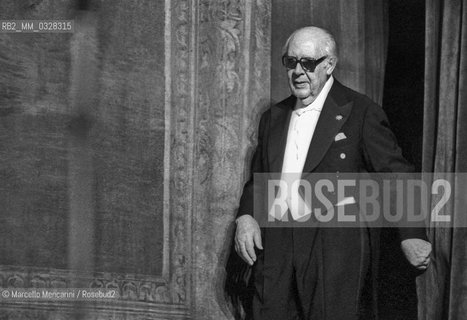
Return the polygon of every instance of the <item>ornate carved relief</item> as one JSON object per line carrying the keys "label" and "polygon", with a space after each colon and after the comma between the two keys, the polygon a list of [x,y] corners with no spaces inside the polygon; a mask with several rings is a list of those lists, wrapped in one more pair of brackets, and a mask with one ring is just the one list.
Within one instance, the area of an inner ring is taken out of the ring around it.
{"label": "ornate carved relief", "polygon": [[172,302],[169,296],[167,295],[168,289],[166,281],[163,279],[150,278],[143,275],[133,275],[106,273],[78,273],[66,270],[52,269],[44,269],[29,267],[5,266],[0,266],[0,272],[3,278],[2,287],[9,288],[78,288],[82,287],[93,288],[97,288],[116,289],[122,300],[129,301],[147,301],[157,303],[169,304]]}
{"label": "ornate carved relief", "polygon": [[176,2],[173,8],[172,25],[173,35],[172,40],[173,59],[171,63],[172,88],[171,115],[172,119],[171,146],[173,151],[171,158],[171,169],[172,181],[170,190],[171,198],[170,214],[171,224],[171,255],[173,260],[171,282],[173,288],[172,297],[174,303],[189,305],[190,301],[188,291],[190,261],[189,257],[190,247],[190,231],[192,203],[192,187],[193,127],[194,102],[192,87],[194,50],[192,39],[193,32],[192,17],[193,7],[197,1],[180,0]]}
{"label": "ornate carved relief", "polygon": [[270,0],[256,0],[255,4],[254,33],[254,45],[251,52],[254,54],[254,64],[252,68],[252,75],[254,79],[254,89],[250,91],[251,97],[252,112],[258,114],[259,109],[263,109],[269,105],[270,89],[271,41],[271,5]]}
{"label": "ornate carved relief", "polygon": [[[198,68],[196,85],[197,103],[195,122],[195,152],[194,201],[193,224],[194,240],[197,245],[193,247],[195,259],[193,263],[195,273],[193,281],[195,285],[196,317],[206,319],[217,319],[227,317],[222,296],[218,293],[222,284],[224,266],[223,261],[230,242],[228,227],[234,217],[244,179],[244,161],[246,150],[252,147],[253,142],[248,131],[256,131],[259,101],[269,100],[269,40],[264,38],[269,35],[269,8],[265,0],[260,2],[244,0],[199,0],[198,53]],[[255,53],[256,48],[261,48],[261,52]],[[258,32],[257,28],[267,28]]]}
{"label": "ornate carved relief", "polygon": [[199,66],[197,88],[198,97],[197,101],[198,105],[196,121],[197,126],[196,135],[196,155],[198,174],[197,183],[213,190],[209,194],[210,202],[220,199],[225,200],[227,195],[230,199],[232,189],[238,181],[238,177],[235,173],[237,162],[228,160],[234,160],[240,146],[241,111],[243,86],[241,82],[243,69],[242,64],[242,50],[244,38],[244,10],[245,4],[241,1],[222,1],[200,0],[199,11],[199,53],[198,62]]}
{"label": "ornate carved relief", "polygon": [[[117,290],[119,298],[102,304],[88,305],[83,305],[83,310],[89,311],[88,315],[101,319],[108,313],[116,314],[114,319],[124,319],[123,314],[130,311],[138,315],[143,314],[155,316],[161,313],[179,315],[186,314],[186,309],[183,305],[176,307],[170,296],[170,288],[164,279],[152,279],[143,275],[128,275],[108,273],[78,273],[70,271],[55,269],[42,269],[29,267],[1,266],[0,271],[3,278],[2,287],[9,288],[103,288]],[[35,317],[39,314],[46,319],[58,319],[51,310],[59,310],[58,314],[75,312],[73,302],[53,301],[18,303],[14,301],[2,300],[2,310],[17,310],[10,313],[18,316],[24,308],[35,309],[24,313],[32,315],[24,318],[15,316],[7,319],[27,319]],[[148,313],[148,308],[154,309]],[[122,315],[118,315],[118,311],[122,312]]]}

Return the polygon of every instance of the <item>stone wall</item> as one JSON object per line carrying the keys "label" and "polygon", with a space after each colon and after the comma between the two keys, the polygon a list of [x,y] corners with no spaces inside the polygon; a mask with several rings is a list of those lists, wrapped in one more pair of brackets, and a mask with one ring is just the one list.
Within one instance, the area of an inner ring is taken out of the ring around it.
{"label": "stone wall", "polygon": [[19,2],[11,0],[0,2],[0,19],[71,19],[75,21],[75,32],[70,34],[0,34],[0,286],[5,287],[87,287],[116,288],[122,298],[105,304],[77,304],[70,302],[44,301],[19,303],[9,300],[0,300],[0,308],[4,319],[232,319],[232,314],[223,294],[224,269],[232,234],[232,224],[254,144],[259,114],[268,106],[270,86],[270,1],[222,0],[88,1],[87,11],[77,9],[77,0],[42,0]]}

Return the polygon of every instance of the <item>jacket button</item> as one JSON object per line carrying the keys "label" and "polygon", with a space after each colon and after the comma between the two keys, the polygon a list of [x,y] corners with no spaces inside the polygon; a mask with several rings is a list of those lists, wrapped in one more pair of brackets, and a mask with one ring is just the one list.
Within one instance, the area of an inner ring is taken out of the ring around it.
{"label": "jacket button", "polygon": [[346,158],[346,154],[345,153],[341,153],[340,156],[341,159],[345,159]]}

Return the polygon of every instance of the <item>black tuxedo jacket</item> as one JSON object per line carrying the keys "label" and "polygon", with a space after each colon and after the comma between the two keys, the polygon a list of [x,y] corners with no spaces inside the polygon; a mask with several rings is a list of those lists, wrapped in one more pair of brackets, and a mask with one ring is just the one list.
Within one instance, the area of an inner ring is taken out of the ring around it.
{"label": "black tuxedo jacket", "polygon": [[[387,118],[382,108],[365,96],[354,91],[344,86],[335,80],[331,89],[326,99],[315,130],[302,173],[376,172],[412,172],[413,168],[404,158],[389,125]],[[296,97],[290,97],[269,108],[262,116],[260,121],[257,147],[252,160],[250,180],[245,184],[238,212],[238,216],[246,214],[253,215],[254,205],[253,174],[265,172],[281,172],[287,139],[288,130],[291,114],[295,105]],[[374,279],[377,275],[379,256],[379,228],[369,228],[372,254],[371,270]],[[426,239],[424,228],[399,228],[401,239],[415,238]],[[339,133],[343,133],[347,138],[336,141],[335,137]]]}
{"label": "black tuxedo jacket", "polygon": [[[367,97],[345,86],[335,80],[326,99],[317,124],[303,169],[303,173],[339,173],[384,172],[409,173],[414,171],[413,166],[406,161],[389,126],[389,122],[382,108]],[[239,207],[238,216],[246,214],[253,215],[254,206],[253,201],[253,184],[254,173],[281,172],[287,139],[288,129],[291,115],[296,102],[296,97],[290,96],[267,110],[261,117],[259,128],[258,143],[251,163],[251,177],[244,188]],[[418,238],[425,239],[424,230],[418,229],[400,228],[401,240],[412,238]],[[335,142],[335,138],[338,133],[343,133],[346,138]]]}

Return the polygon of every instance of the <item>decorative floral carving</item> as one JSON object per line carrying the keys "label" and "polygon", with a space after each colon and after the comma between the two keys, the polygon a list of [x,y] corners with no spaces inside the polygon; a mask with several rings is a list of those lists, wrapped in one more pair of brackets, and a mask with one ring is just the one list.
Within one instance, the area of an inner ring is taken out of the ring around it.
{"label": "decorative floral carving", "polygon": [[191,160],[194,152],[192,147],[193,131],[194,98],[191,90],[193,86],[190,66],[194,65],[194,51],[191,39],[194,21],[191,21],[192,7],[196,1],[181,0],[176,2],[172,16],[175,36],[172,40],[172,47],[176,53],[171,64],[171,80],[173,96],[171,105],[176,107],[169,110],[174,110],[171,115],[173,129],[171,133],[171,160],[172,182],[170,187],[171,199],[170,213],[171,217],[171,254],[173,258],[172,265],[171,286],[173,290],[171,294],[169,290],[161,286],[157,287],[154,296],[158,299],[166,300],[171,296],[173,303],[184,304],[188,302],[186,289],[187,275],[186,255],[189,251],[185,240],[188,235],[186,234],[190,220],[192,169]]}
{"label": "decorative floral carving", "polygon": [[46,282],[43,278],[39,276],[36,276],[31,279],[31,287],[38,288],[43,288],[47,287]]}
{"label": "decorative floral carving", "polygon": [[155,291],[156,295],[155,297],[157,301],[166,302],[170,302],[170,298],[168,288],[165,286],[158,286]]}
{"label": "decorative floral carving", "polygon": [[139,296],[139,300],[150,301],[155,301],[156,299],[156,298],[153,294],[154,290],[153,289],[154,284],[152,283],[145,283],[140,287]]}
{"label": "decorative floral carving", "polygon": [[[158,278],[152,278],[148,276],[134,276],[122,274],[95,273],[91,274],[83,273],[76,273],[71,271],[61,270],[55,270],[27,267],[0,266],[0,276],[7,279],[7,287],[18,288],[77,288],[79,283],[89,283],[88,288],[97,288],[116,289],[120,295],[120,300],[129,301],[150,301],[158,303],[172,303],[167,295],[161,294],[168,291],[166,280]],[[147,293],[145,295],[137,294],[143,291]],[[147,295],[153,297],[152,299],[147,299]],[[178,266],[179,262],[175,264]]]}
{"label": "decorative floral carving", "polygon": [[13,274],[7,278],[7,285],[8,287],[21,288],[25,287],[25,283],[24,278],[17,274]]}
{"label": "decorative floral carving", "polygon": [[[139,298],[137,293],[138,289],[134,282],[130,281],[125,281],[122,287],[122,298],[129,300],[140,300],[137,298]],[[140,290],[143,290],[144,286],[143,284],[140,288]]]}

